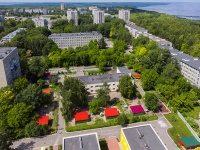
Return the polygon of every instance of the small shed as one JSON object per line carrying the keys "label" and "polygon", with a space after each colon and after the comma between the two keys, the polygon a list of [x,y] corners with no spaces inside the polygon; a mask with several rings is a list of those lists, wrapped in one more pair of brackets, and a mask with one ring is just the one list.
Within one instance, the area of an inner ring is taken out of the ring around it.
{"label": "small shed", "polygon": [[119,117],[119,113],[117,109],[118,108],[106,108],[105,110],[104,108],[105,115],[107,119],[116,118],[118,115]]}
{"label": "small shed", "polygon": [[37,120],[39,125],[44,125],[42,124],[48,125],[49,121],[49,116],[40,116]]}
{"label": "small shed", "polygon": [[140,79],[141,78],[141,74],[135,73],[134,76],[136,79]]}
{"label": "small shed", "polygon": [[133,115],[141,115],[145,114],[145,112],[142,106],[140,105],[136,105],[134,106],[130,106],[131,112],[132,110]]}
{"label": "small shed", "polygon": [[180,146],[182,146],[186,149],[194,149],[200,146],[200,142],[199,142],[192,136],[189,136],[185,137],[179,138],[178,142]]}
{"label": "small shed", "polygon": [[75,121],[76,123],[80,123],[87,122],[89,120],[89,116],[87,111],[83,111],[85,112],[76,112],[75,116],[74,119],[75,117]]}
{"label": "small shed", "polygon": [[49,88],[45,89],[43,89],[42,92],[48,94],[52,93],[51,92],[51,89]]}

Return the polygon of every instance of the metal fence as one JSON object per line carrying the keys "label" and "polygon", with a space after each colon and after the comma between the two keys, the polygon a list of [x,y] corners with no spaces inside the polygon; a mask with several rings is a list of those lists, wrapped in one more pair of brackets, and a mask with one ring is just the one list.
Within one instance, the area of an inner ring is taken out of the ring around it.
{"label": "metal fence", "polygon": [[188,123],[186,120],[178,110],[177,113],[178,115],[186,125],[196,139],[200,142],[200,139],[198,135],[197,134]]}

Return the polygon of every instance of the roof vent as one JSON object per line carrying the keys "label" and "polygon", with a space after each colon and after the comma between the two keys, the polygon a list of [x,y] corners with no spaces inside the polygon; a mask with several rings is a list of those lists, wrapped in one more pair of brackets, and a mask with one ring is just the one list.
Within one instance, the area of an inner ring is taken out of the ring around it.
{"label": "roof vent", "polygon": [[189,59],[185,58],[181,59],[184,61],[191,61]]}
{"label": "roof vent", "polygon": [[194,60],[198,60],[198,58],[194,58]]}

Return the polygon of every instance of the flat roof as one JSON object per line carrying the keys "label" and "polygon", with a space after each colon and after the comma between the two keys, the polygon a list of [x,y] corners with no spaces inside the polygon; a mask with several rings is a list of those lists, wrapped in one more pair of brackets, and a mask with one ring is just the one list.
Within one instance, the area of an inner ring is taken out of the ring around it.
{"label": "flat roof", "polygon": [[167,150],[166,146],[163,143],[154,130],[150,124],[146,124],[148,125],[144,125],[132,127],[126,128],[122,128],[122,130],[128,142],[131,149],[140,150]]}
{"label": "flat roof", "polygon": [[172,56],[181,62],[182,62],[195,69],[199,71],[200,71],[200,60],[197,58],[191,56],[183,52],[176,49],[169,49],[169,50],[171,54],[171,56]]}
{"label": "flat roof", "polygon": [[88,112],[86,111],[84,112],[76,112],[74,119],[75,117],[75,121],[81,121],[88,120],[89,119]]}
{"label": "flat roof", "polygon": [[18,29],[8,34],[2,38],[2,40],[5,39],[11,39],[15,37],[17,33],[23,30],[26,30],[26,28],[18,28]]}
{"label": "flat roof", "polygon": [[38,119],[38,124],[41,125],[45,124],[48,125],[49,119],[49,117],[47,116],[40,116]]}
{"label": "flat roof", "polygon": [[140,113],[144,113],[145,112],[142,106],[140,105],[136,105],[134,106],[130,106],[130,110],[131,108],[132,113],[136,114]]}
{"label": "flat roof", "polygon": [[125,66],[120,66],[122,67],[117,67],[120,72],[121,73],[125,73],[129,74],[130,73],[129,69]]}
{"label": "flat roof", "polygon": [[90,32],[78,33],[61,33],[53,34],[49,35],[49,38],[60,37],[75,37],[80,36],[78,37],[84,36],[82,37],[89,36],[101,36],[103,35],[97,32],[93,31],[94,32]]}
{"label": "flat roof", "polygon": [[74,136],[63,138],[63,150],[100,150],[100,148],[98,140],[97,133],[90,133],[92,134],[87,134]]}
{"label": "flat roof", "polygon": [[0,60],[2,60],[7,57],[10,53],[16,49],[18,48],[16,47],[0,47]]}
{"label": "flat roof", "polygon": [[107,82],[107,83],[112,82],[118,82],[121,77],[128,74],[124,73],[117,73],[115,74],[108,74],[98,75],[84,76],[74,77],[77,78],[85,84],[97,84]]}
{"label": "flat roof", "polygon": [[200,141],[199,143],[193,136],[186,136],[188,137],[183,137],[178,139],[187,147],[196,146],[200,145]]}
{"label": "flat roof", "polygon": [[117,138],[113,136],[111,137],[107,137],[106,139],[107,145],[109,150],[120,150],[120,149]]}
{"label": "flat roof", "polygon": [[106,117],[112,117],[120,115],[119,114],[118,110],[116,109],[118,108],[105,108],[104,110]]}

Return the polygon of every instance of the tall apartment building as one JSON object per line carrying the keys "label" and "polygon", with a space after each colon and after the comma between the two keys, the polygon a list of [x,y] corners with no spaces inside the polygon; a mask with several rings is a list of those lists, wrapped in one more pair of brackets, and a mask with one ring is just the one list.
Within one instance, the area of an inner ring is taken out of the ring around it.
{"label": "tall apartment building", "polygon": [[47,8],[43,8],[42,10],[44,15],[47,15],[48,13],[48,9]]}
{"label": "tall apartment building", "polygon": [[5,17],[2,15],[0,15],[0,23],[6,22],[5,21]]}
{"label": "tall apartment building", "polygon": [[94,12],[93,19],[93,23],[96,24],[104,23],[105,22],[104,11],[99,10],[95,10]]}
{"label": "tall apartment building", "polygon": [[102,38],[102,34],[95,32],[90,32],[86,33],[65,33],[53,34],[49,35],[49,37],[48,38],[53,40],[56,43],[58,47],[62,49],[64,48],[73,47],[73,48],[80,47],[86,45],[92,40],[97,40],[97,41],[101,39]]}
{"label": "tall apartment building", "polygon": [[61,3],[60,8],[61,6],[61,10],[65,10],[66,6],[66,4],[65,3]]}
{"label": "tall apartment building", "polygon": [[68,21],[73,20],[76,26],[77,24],[78,26],[78,15],[77,10],[68,9],[67,12],[67,17]]}
{"label": "tall apartment building", "polygon": [[20,65],[18,52],[16,47],[0,47],[0,87],[3,87],[13,83],[14,79],[20,76],[21,76],[21,70]]}
{"label": "tall apartment building", "polygon": [[37,18],[32,18],[33,22],[34,22],[36,27],[48,27],[48,22],[45,18],[41,17],[35,17]]}
{"label": "tall apartment building", "polygon": [[130,10],[126,10],[122,9],[123,10],[119,10],[119,18],[124,20],[125,21],[129,21],[130,17]]}
{"label": "tall apartment building", "polygon": [[187,80],[188,81],[192,84],[198,87],[199,89],[200,85],[200,60],[197,58],[195,58],[185,53],[184,53],[181,51],[174,49],[169,49],[170,52],[172,57],[176,58],[178,61],[180,65],[180,70],[183,75]]}

